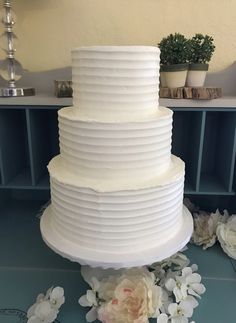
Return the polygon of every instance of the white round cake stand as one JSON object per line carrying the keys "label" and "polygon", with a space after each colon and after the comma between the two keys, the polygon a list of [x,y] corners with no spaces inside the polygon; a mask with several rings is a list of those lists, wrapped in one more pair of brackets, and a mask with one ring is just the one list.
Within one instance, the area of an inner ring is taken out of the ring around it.
{"label": "white round cake stand", "polygon": [[171,256],[182,249],[190,240],[193,230],[193,222],[192,215],[184,205],[183,208],[183,215],[182,226],[175,236],[171,237],[171,239],[165,243],[158,246],[155,246],[141,251],[123,254],[119,253],[92,251],[91,249],[85,248],[65,239],[53,229],[52,220],[52,214],[50,206],[44,211],[42,216],[40,226],[43,239],[50,248],[63,257],[68,259],[74,262],[78,262],[82,265],[88,265],[92,267],[100,267],[105,269],[110,268],[116,269],[141,266],[151,264],[155,262],[161,261]]}

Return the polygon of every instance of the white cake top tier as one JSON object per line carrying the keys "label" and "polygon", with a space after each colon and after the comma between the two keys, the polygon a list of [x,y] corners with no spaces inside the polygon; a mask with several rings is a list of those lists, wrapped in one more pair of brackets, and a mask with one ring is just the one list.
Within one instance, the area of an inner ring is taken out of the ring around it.
{"label": "white cake top tier", "polygon": [[131,117],[137,114],[141,117],[146,117],[155,114],[158,108],[159,73],[160,53],[158,48],[153,46],[93,46],[78,48],[72,51],[72,70],[73,92],[73,104],[80,114],[92,119],[97,119],[99,114],[101,120],[103,116],[114,118],[131,119]]}

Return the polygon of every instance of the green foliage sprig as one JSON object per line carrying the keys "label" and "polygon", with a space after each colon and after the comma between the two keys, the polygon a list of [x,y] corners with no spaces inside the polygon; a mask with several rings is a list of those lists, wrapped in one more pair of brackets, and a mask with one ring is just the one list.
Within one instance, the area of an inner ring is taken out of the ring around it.
{"label": "green foliage sprig", "polygon": [[190,43],[188,39],[183,35],[179,33],[174,33],[176,34],[171,34],[168,36],[162,39],[160,43],[158,45],[161,51],[160,58],[161,65],[183,64],[188,62],[190,53]]}
{"label": "green foliage sprig", "polygon": [[189,62],[194,64],[195,63],[207,63],[210,61],[215,50],[215,46],[213,43],[214,39],[211,36],[207,35],[203,36],[205,35],[198,33],[189,41],[190,47],[189,58]]}

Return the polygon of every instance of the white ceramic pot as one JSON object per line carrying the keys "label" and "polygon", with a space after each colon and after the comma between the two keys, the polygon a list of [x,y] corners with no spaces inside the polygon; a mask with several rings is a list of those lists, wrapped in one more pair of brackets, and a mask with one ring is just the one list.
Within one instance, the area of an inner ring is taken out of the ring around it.
{"label": "white ceramic pot", "polygon": [[189,87],[203,87],[205,82],[206,75],[208,68],[208,64],[190,64],[189,69],[187,75],[186,85]]}
{"label": "white ceramic pot", "polygon": [[187,73],[188,65],[186,64],[177,64],[173,65],[161,66],[161,83],[162,87],[175,88],[180,87],[184,87],[186,82]]}

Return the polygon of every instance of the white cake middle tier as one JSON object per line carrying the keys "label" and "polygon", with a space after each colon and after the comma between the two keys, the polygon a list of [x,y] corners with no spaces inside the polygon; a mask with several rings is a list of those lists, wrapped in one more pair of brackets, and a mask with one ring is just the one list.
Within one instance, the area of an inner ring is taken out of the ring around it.
{"label": "white cake middle tier", "polygon": [[77,115],[73,106],[59,110],[59,132],[61,159],[62,163],[71,173],[79,175],[86,178],[109,180],[129,179],[141,181],[158,176],[166,172],[169,167],[171,158],[172,114],[171,110],[166,108],[160,107],[152,118],[144,119],[140,119],[139,116],[134,117],[134,121],[130,122],[111,121],[105,122],[87,120]]}

